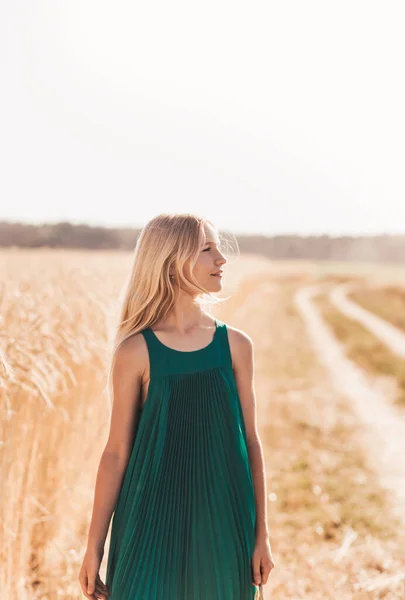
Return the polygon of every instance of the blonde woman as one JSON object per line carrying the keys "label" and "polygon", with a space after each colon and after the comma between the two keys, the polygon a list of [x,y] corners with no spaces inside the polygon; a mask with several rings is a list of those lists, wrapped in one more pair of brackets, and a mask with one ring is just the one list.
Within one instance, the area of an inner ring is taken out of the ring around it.
{"label": "blonde woman", "polygon": [[[201,299],[221,290],[227,259],[221,248],[218,232],[210,221],[194,214],[162,214],[152,219],[142,230],[136,244],[134,260],[125,292],[108,375],[108,385],[112,399],[112,411],[109,435],[99,466],[87,546],[79,577],[83,593],[88,599],[105,598],[113,600],[251,600],[260,594],[274,566],[267,523],[265,470],[261,443],[257,428],[252,339],[241,330],[229,326],[202,310]],[[105,585],[100,578],[99,571],[112,512],[113,516]]]}

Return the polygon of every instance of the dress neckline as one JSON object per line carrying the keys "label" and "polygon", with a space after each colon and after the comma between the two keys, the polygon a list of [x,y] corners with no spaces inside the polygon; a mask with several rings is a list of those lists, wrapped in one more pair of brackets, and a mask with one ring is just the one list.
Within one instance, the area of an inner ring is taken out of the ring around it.
{"label": "dress neckline", "polygon": [[215,325],[215,329],[213,337],[209,344],[200,349],[189,351],[178,350],[170,347],[165,344],[161,341],[150,327],[148,328],[157,342],[168,351],[178,354],[194,354],[199,353],[208,349],[214,344],[219,328],[217,319],[214,319]]}

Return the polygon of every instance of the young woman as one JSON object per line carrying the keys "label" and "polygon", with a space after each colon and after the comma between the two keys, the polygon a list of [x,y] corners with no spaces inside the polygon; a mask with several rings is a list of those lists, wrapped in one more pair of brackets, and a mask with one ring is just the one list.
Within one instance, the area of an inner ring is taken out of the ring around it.
{"label": "young woman", "polygon": [[[262,448],[257,428],[252,339],[241,330],[229,326],[202,310],[201,298],[221,290],[223,273],[227,260],[221,249],[218,233],[210,221],[194,214],[162,214],[152,219],[142,230],[136,245],[134,258],[116,334],[108,378],[112,402],[110,432],[99,466],[87,547],[79,577],[83,593],[88,599],[105,598],[113,600],[251,600],[260,594],[274,566],[267,523],[265,471]],[[99,575],[109,523],[113,513],[105,586]]]}

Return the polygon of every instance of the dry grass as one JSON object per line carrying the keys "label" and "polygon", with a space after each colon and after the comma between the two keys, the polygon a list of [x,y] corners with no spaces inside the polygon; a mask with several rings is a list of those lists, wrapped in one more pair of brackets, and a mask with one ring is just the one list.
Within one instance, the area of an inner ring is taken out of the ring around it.
{"label": "dry grass", "polygon": [[367,310],[374,313],[395,326],[405,331],[405,289],[393,286],[380,287],[356,290],[348,294],[347,296]]}
{"label": "dry grass", "polygon": [[392,382],[386,380],[388,391],[390,383],[394,383],[392,392],[398,405],[405,406],[405,364],[403,360],[389,351],[385,345],[374,336],[371,332],[358,322],[345,316],[330,303],[325,293],[316,297],[316,303],[325,321],[329,324],[337,338],[345,345],[347,356],[361,367],[373,375],[383,378],[391,378]]}
{"label": "dry grass", "polygon": [[[77,577],[85,546],[97,465],[108,431],[108,408],[102,393],[105,382],[106,339],[114,314],[114,305],[132,258],[131,253],[93,253],[53,251],[3,252],[1,305],[2,331],[0,342],[4,359],[0,379],[1,418],[0,425],[2,484],[6,492],[0,501],[2,541],[0,575],[1,597],[9,600],[82,599]],[[266,458],[269,500],[269,523],[277,567],[271,575],[272,598],[349,599],[402,598],[398,578],[404,562],[404,545],[399,538],[398,523],[391,518],[386,497],[364,463],[362,451],[355,442],[357,425],[344,399],[336,395],[308,346],[305,330],[291,302],[296,286],[317,275],[319,267],[308,264],[279,264],[248,256],[241,259],[227,274],[224,293],[233,292],[232,298],[214,312],[225,321],[250,333],[255,342],[259,423]]]}
{"label": "dry grass", "polygon": [[122,256],[111,255],[105,264],[100,255],[70,252],[33,252],[23,251],[3,254],[1,279],[4,283],[1,297],[2,335],[0,339],[4,362],[0,388],[1,408],[0,430],[2,483],[5,491],[0,502],[1,520],[1,560],[0,581],[1,597],[8,599],[56,598],[61,590],[67,598],[80,597],[75,579],[91,502],[94,471],[106,428],[107,405],[101,394],[105,383],[103,374],[106,339],[106,327],[120,274],[124,276],[125,262]]}

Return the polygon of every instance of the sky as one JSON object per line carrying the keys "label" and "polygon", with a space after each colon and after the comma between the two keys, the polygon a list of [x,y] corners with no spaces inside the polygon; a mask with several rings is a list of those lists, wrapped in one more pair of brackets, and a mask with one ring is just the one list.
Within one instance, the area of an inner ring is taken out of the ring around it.
{"label": "sky", "polygon": [[399,1],[346,0],[266,1],[207,0],[197,3],[184,0],[138,2],[79,0],[3,0],[0,10],[0,162],[0,219],[35,223],[67,221],[114,227],[140,227],[160,212],[195,212],[211,219],[219,228],[236,233],[272,235],[286,233],[339,235],[344,234],[405,233],[405,161],[404,4]]}

